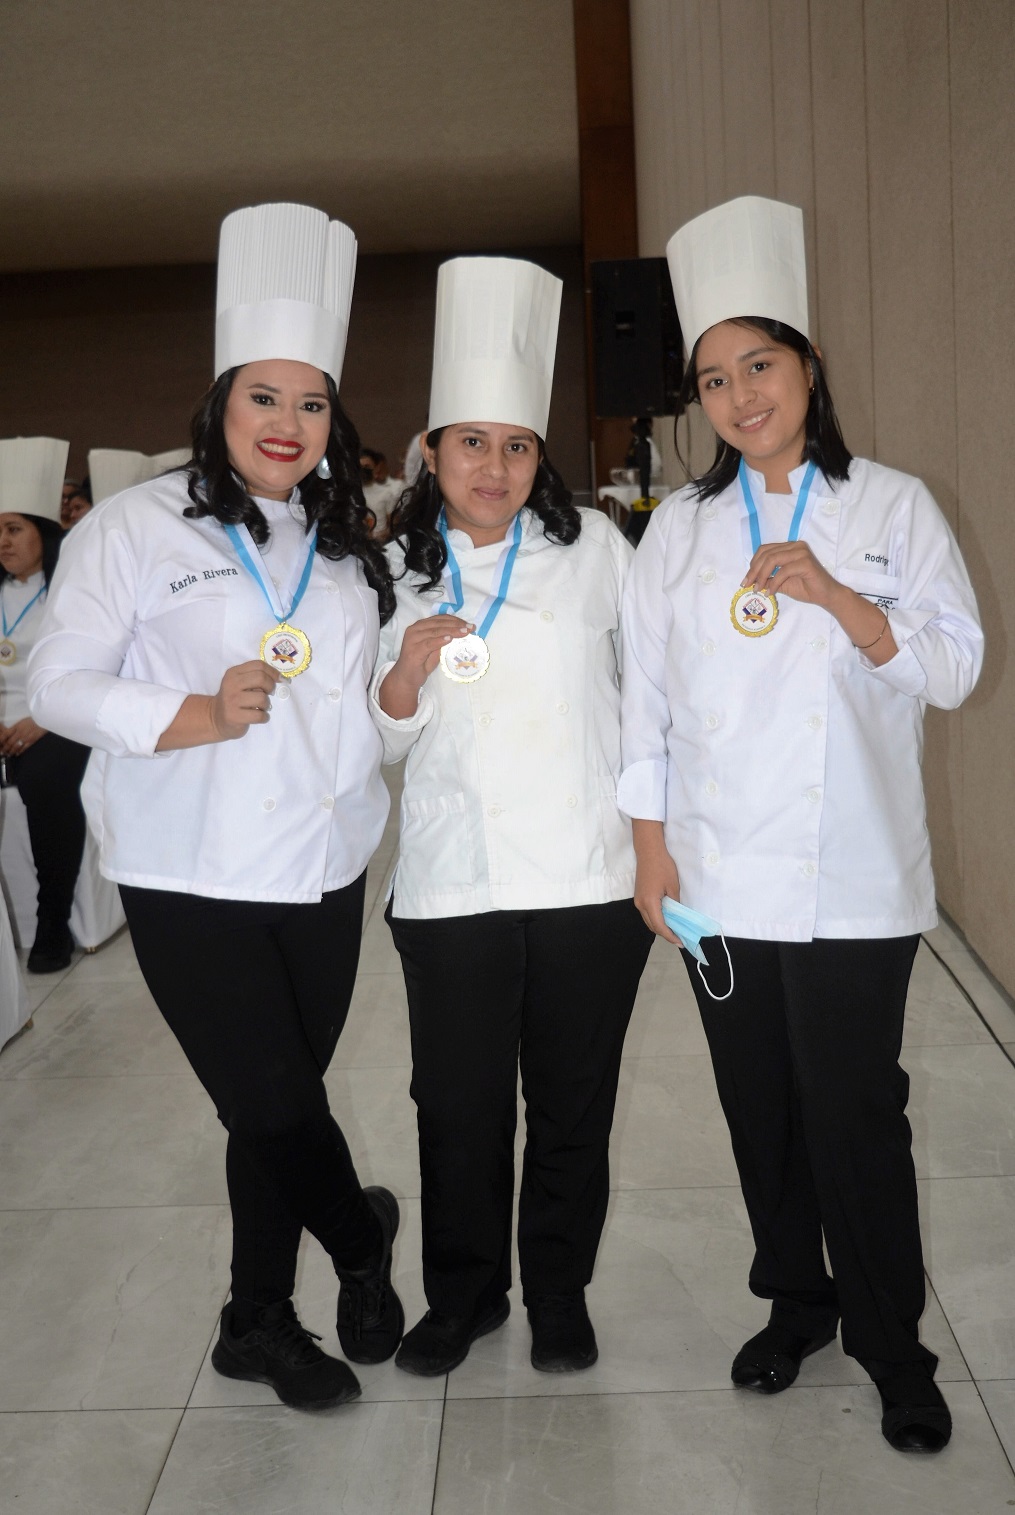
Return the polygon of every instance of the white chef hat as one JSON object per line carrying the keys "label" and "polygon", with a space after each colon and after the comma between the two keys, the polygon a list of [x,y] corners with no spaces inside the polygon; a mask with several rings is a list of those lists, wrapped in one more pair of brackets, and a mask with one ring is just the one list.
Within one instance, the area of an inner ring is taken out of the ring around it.
{"label": "white chef hat", "polygon": [[312,207],[282,203],[261,205],[235,211],[224,219],[220,234],[216,315],[215,376],[220,376],[227,369],[255,361],[280,358],[309,363],[339,382],[344,359],[356,262],[357,241],[350,228]]}
{"label": "white chef hat", "polygon": [[42,517],[59,523],[62,492],[69,446],[67,441],[43,437],[0,439],[0,514],[8,512]]}
{"label": "white chef hat", "polygon": [[190,460],[191,448],[180,448],[153,455],[145,455],[139,452],[115,449],[91,449],[88,455],[88,467],[92,498],[95,504],[132,486],[146,482],[159,475]]}
{"label": "white chef hat", "polygon": [[666,251],[683,338],[688,354],[704,331],[726,319],[756,316],[780,321],[809,337],[806,269],[803,215],[798,207],[753,195],[727,202],[685,224],[669,240]]}
{"label": "white chef hat", "polygon": [[459,257],[441,265],[438,274],[435,340],[428,431],[459,422],[495,422],[524,427],[545,438],[548,419],[562,286],[562,281],[530,262],[514,258]]}

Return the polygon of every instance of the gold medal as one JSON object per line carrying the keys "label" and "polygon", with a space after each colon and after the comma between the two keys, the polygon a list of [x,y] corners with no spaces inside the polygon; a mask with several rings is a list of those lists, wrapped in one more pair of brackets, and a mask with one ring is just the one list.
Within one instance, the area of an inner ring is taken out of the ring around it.
{"label": "gold medal", "polygon": [[484,676],[490,665],[490,653],[486,640],[474,633],[461,638],[456,638],[442,647],[440,654],[440,668],[446,677],[457,683],[474,683]]}
{"label": "gold medal", "polygon": [[262,639],[260,646],[260,656],[263,661],[275,669],[285,678],[292,678],[303,672],[311,663],[312,653],[310,641],[304,632],[283,621],[268,631]]}
{"label": "gold medal", "polygon": [[730,618],[735,629],[744,636],[754,638],[766,635],[774,628],[779,614],[777,599],[772,593],[750,586],[738,588],[733,597],[730,609]]}
{"label": "gold medal", "polygon": [[0,642],[0,667],[8,667],[14,664],[17,660],[16,646],[9,638],[5,637]]}

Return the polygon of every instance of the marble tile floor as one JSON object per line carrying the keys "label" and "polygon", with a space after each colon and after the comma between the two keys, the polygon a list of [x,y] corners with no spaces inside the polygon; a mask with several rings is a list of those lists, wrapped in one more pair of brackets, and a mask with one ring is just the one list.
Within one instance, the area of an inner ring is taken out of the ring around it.
{"label": "marble tile floor", "polygon": [[[936,1460],[892,1454],[879,1436],[877,1395],[837,1345],[806,1361],[796,1386],[774,1400],[736,1392],[727,1378],[733,1351],[764,1322],[766,1308],[745,1290],[751,1242],[694,1005],[681,966],[660,943],[650,959],[626,1049],[614,1151],[614,1191],[596,1278],[588,1294],[602,1354],[591,1372],[562,1379],[534,1373],[528,1362],[528,1331],[518,1299],[506,1328],[481,1341],[448,1380],[416,1380],[387,1365],[359,1370],[365,1393],[356,1405],[313,1416],[285,1410],[266,1388],[219,1379],[208,1360],[226,1287],[229,1242],[221,1128],[144,988],[125,933],[56,980],[33,979],[35,1025],[0,1053],[0,1509],[13,1515],[324,1515],[803,1515],[999,1515],[1015,1506],[1015,1016],[1015,1012],[946,925],[920,946],[905,1047],[931,1288],[923,1333],[942,1359],[939,1373],[956,1420],[953,1444]],[[403,1202],[396,1277],[411,1321],[423,1310],[419,1255],[419,1201],[403,990],[382,916],[384,883],[396,840],[391,826],[371,870],[362,966],[349,1023],[327,1082],[365,1180],[388,1182]],[[313,1242],[302,1253],[299,1312],[334,1352],[334,1276]]]}

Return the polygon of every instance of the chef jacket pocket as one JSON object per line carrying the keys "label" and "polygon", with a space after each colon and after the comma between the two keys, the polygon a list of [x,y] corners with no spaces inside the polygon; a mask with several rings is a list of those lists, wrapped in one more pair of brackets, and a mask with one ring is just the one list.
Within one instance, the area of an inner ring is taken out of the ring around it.
{"label": "chef jacket pocket", "polygon": [[431,891],[467,887],[475,881],[465,795],[458,793],[403,799],[399,848],[399,878],[411,871],[413,890]]}
{"label": "chef jacket pocket", "polygon": [[838,575],[840,581],[864,597],[878,604],[887,602],[889,608],[898,603],[902,589],[902,576],[865,570],[841,569]]}

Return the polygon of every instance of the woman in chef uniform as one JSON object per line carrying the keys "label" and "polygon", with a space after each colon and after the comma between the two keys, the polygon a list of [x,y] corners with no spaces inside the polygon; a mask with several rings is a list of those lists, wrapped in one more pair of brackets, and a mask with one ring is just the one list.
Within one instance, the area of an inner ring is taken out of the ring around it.
{"label": "woman in chef uniform", "polygon": [[38,879],[37,928],[27,967],[34,973],[58,972],[70,965],[73,943],[69,922],[85,841],[85,821],[79,791],[88,758],[88,748],[45,729],[30,716],[26,694],[26,663],[41,625],[48,590],[64,538],[59,514],[68,442],[38,437],[0,440],[0,765],[4,783],[17,788],[25,807],[33,859]]}
{"label": "woman in chef uniform", "polygon": [[655,932],[675,942],[662,911],[666,896],[690,913],[666,911],[687,948],[702,936],[707,969],[687,955],[757,1247],[749,1287],[772,1304],[770,1323],[735,1356],[733,1382],[771,1394],[794,1381],[802,1357],[833,1340],[841,1317],[843,1347],[871,1374],[882,1396],[884,1435],[898,1449],[936,1451],[948,1441],[951,1418],[932,1377],[938,1360],[918,1339],[924,1280],[905,1075],[898,1063],[908,982],[920,934],[937,922],[920,769],[923,706],[956,707],[974,687],[983,649],[974,597],[955,540],[921,481],[850,455],[840,435],[819,352],[809,340],[802,215],[795,207],[747,197],[703,215],[676,233],[667,250],[689,359],[683,399],[700,403],[717,436],[713,466],[656,510],[635,561],[625,612],[624,757],[620,804],[634,820],[640,910]]}
{"label": "woman in chef uniform", "polygon": [[520,1058],[527,1127],[518,1223],[520,1269],[536,1368],[553,1372],[587,1368],[598,1352],[585,1301],[609,1197],[608,1152],[623,1041],[651,938],[632,903],[634,858],[629,825],[615,803],[619,747],[618,639],[620,598],[632,551],[604,514],[576,509],[544,450],[560,299],[560,281],[520,259],[461,258],[439,271],[434,367],[424,472],[392,516],[389,557],[396,582],[397,613],[383,632],[374,698],[389,761],[407,755],[399,854],[388,918],[402,960],[409,1005],[422,1177],[423,1269],[429,1311],[402,1342],[396,1365],[421,1375],[441,1374],[464,1360],[472,1341],[508,1317],[517,1074]]}
{"label": "woman in chef uniform", "polygon": [[219,263],[215,381],[195,419],[190,466],[113,496],[78,525],[68,541],[30,668],[30,701],[40,722],[97,748],[83,791],[105,874],[119,883],[141,971],[228,1130],[227,1173],[233,1221],[232,1293],[212,1362],[226,1376],[267,1382],[289,1405],[314,1408],[355,1397],[360,1387],[347,1365],[323,1354],[299,1323],[291,1302],[301,1230],[309,1229],[330,1255],[339,1277],[338,1333],[347,1358],[378,1362],[395,1352],[404,1319],[389,1278],[398,1206],[386,1189],[362,1189],[342,1133],[330,1112],[323,1077],[345,1020],[357,965],[367,863],[380,837],[389,805],[379,771],[381,745],[366,702],[382,615],[392,612],[391,586],[382,553],[369,541],[358,475],[358,440],[337,399],[357,251],[350,229],[307,206],[265,205],[235,212],[223,223]]}

